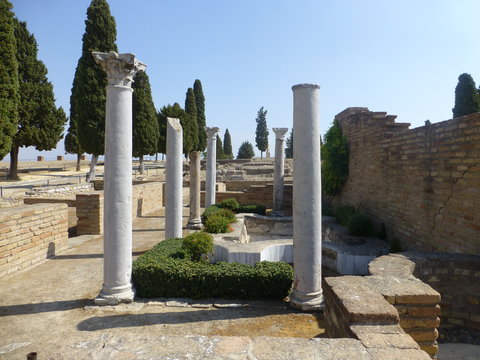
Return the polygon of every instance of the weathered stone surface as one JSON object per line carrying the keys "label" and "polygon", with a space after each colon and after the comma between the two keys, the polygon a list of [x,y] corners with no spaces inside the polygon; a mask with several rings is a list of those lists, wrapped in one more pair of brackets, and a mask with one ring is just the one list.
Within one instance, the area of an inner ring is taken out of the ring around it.
{"label": "weathered stone surface", "polygon": [[186,307],[193,303],[193,300],[188,298],[168,298],[165,303],[166,306],[171,307]]}
{"label": "weathered stone surface", "polygon": [[406,329],[405,332],[412,337],[415,341],[420,342],[424,342],[428,341],[432,342],[436,340],[438,338],[439,334],[438,330],[436,329]]}
{"label": "weathered stone surface", "polygon": [[213,306],[215,300],[213,298],[211,299],[205,299],[193,300],[192,304],[191,305],[192,308],[208,308]]}
{"label": "weathered stone surface", "polygon": [[230,300],[226,299],[215,299],[213,304],[215,307],[222,308],[239,308],[247,306],[247,304],[241,300],[235,299]]}
{"label": "weathered stone surface", "polygon": [[366,279],[371,285],[374,288],[386,297],[391,298],[395,297],[395,304],[430,304],[435,305],[440,302],[440,294],[430,286],[422,282],[418,279],[412,276],[405,277],[391,276],[380,276],[376,275],[367,277]]}
{"label": "weathered stone surface", "polygon": [[352,276],[345,276],[341,277],[327,278],[324,280],[331,288],[338,298],[338,304],[342,309],[346,317],[351,324],[397,324],[399,320],[398,314],[395,308],[391,305],[387,303],[381,294],[370,287],[368,282],[365,278]]}
{"label": "weathered stone surface", "polygon": [[430,356],[425,352],[421,350],[407,349],[384,349],[370,348],[372,349],[367,349],[368,353],[372,356],[372,360],[431,360]]}
{"label": "weathered stone surface", "polygon": [[313,339],[312,341],[317,343],[319,348],[319,355],[318,359],[353,360],[351,359],[360,360],[371,360],[371,357],[361,342],[355,339]]}
{"label": "weathered stone surface", "polygon": [[373,261],[369,265],[369,271],[371,275],[384,275],[407,276],[412,275],[415,267],[415,263],[404,256],[399,254],[392,254],[379,257]]}

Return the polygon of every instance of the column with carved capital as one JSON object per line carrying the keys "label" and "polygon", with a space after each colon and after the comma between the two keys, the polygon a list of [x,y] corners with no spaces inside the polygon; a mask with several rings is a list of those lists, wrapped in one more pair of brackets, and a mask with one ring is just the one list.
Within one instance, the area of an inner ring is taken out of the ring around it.
{"label": "column with carved capital", "polygon": [[289,128],[273,128],[276,137],[275,146],[275,161],[274,176],[273,199],[273,215],[278,216],[283,216],[284,183],[284,160],[285,156],[284,151],[285,134],[286,134]]}
{"label": "column with carved capital", "polygon": [[104,277],[102,290],[95,300],[96,304],[103,305],[107,304],[112,305],[120,303],[133,301],[134,293],[131,281],[132,263],[132,91],[131,86],[135,72],[145,70],[146,66],[137,60],[133,54],[118,54],[114,52],[107,53],[93,52],[94,60],[100,64],[107,74],[108,84],[106,90],[105,148],[104,187]]}
{"label": "column with carved capital", "polygon": [[314,84],[300,84],[292,87],[294,100],[293,105],[293,144],[294,148],[293,173],[293,232],[294,254],[294,282],[290,300],[292,306],[305,311],[318,310],[323,308],[323,294],[321,284],[322,230],[321,199],[321,170],[319,120],[319,86]]}
{"label": "column with carved capital", "polygon": [[183,178],[182,174],[183,168],[182,156],[183,144],[183,129],[178,118],[167,118],[166,141],[167,158],[166,163],[165,196],[165,239],[182,237],[182,225],[183,187]]}
{"label": "column with carved capital", "polygon": [[206,127],[207,137],[207,152],[206,175],[206,184],[205,205],[205,209],[215,203],[216,181],[216,138],[219,131],[219,127]]}

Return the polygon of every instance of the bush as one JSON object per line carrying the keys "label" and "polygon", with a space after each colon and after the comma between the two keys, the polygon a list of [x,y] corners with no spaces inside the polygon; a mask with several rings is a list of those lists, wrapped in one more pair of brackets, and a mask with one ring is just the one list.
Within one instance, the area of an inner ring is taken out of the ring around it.
{"label": "bush", "polygon": [[186,258],[182,258],[182,239],[168,239],[158,244],[151,250],[142,255],[133,262],[133,269],[132,278],[138,295],[145,298],[162,297],[187,297],[196,299],[206,297],[252,299],[282,299],[289,294],[293,279],[293,269],[289,264],[277,262],[258,262],[254,268],[248,265],[236,263],[223,263],[211,264],[203,262],[193,262]]}
{"label": "bush", "polygon": [[221,208],[228,209],[232,211],[236,211],[240,206],[240,205],[237,200],[233,198],[229,198],[222,201],[221,202],[219,205]]}
{"label": "bush", "polygon": [[348,222],[347,227],[351,235],[358,236],[371,236],[375,234],[375,230],[371,220],[368,216],[362,213],[357,212],[351,216]]}
{"label": "bush", "polygon": [[207,220],[209,216],[213,215],[220,211],[220,207],[217,205],[215,204],[205,209],[201,217],[202,224],[205,225]]}
{"label": "bush", "polygon": [[265,215],[266,211],[266,207],[261,205],[250,204],[246,204],[244,205],[240,205],[238,209],[235,211],[238,213],[255,213],[261,215]]}
{"label": "bush", "polygon": [[344,206],[338,206],[333,209],[333,214],[337,221],[343,226],[347,227],[349,222],[351,218],[357,211],[353,206],[346,205]]}
{"label": "bush", "polygon": [[229,232],[229,226],[231,222],[228,218],[219,214],[215,214],[208,217],[205,223],[205,227],[204,230],[209,233],[225,233]]}
{"label": "bush", "polygon": [[203,231],[190,234],[183,238],[183,243],[182,248],[189,256],[192,261],[202,261],[202,255],[206,255],[208,260],[208,255],[213,254],[214,247],[213,242],[213,237],[209,234]]}
{"label": "bush", "polygon": [[222,209],[215,213],[215,216],[220,216],[224,217],[228,219],[229,223],[233,223],[236,222],[236,217],[235,213],[228,209]]}

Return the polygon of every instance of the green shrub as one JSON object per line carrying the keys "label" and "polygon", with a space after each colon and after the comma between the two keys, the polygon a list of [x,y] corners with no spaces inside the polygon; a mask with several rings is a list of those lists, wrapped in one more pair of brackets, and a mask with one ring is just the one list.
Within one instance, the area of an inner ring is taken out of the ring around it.
{"label": "green shrub", "polygon": [[204,230],[209,233],[225,233],[229,232],[229,226],[231,222],[228,218],[219,214],[215,214],[208,217],[205,223],[205,227]]}
{"label": "green shrub", "polygon": [[138,295],[145,298],[162,297],[187,297],[196,299],[208,297],[250,299],[282,299],[289,294],[293,279],[293,269],[289,264],[277,262],[258,262],[254,268],[248,265],[236,263],[221,263],[213,264],[202,262],[193,262],[186,258],[182,258],[182,239],[169,239],[159,243],[151,250],[142,255],[133,262],[133,269],[132,278]]}
{"label": "green shrub", "polygon": [[211,235],[203,231],[187,235],[183,240],[182,248],[189,256],[192,261],[200,261],[206,258],[202,258],[202,255],[206,255],[208,260],[208,256],[212,254],[214,249],[213,238]]}
{"label": "green shrub", "polygon": [[349,220],[347,226],[350,234],[354,236],[371,236],[375,234],[375,230],[371,220],[368,216],[362,213],[357,212],[352,215]]}
{"label": "green shrub", "polygon": [[261,215],[265,215],[266,211],[266,207],[261,205],[251,204],[243,204],[245,205],[240,205],[238,209],[235,211],[238,213],[255,213]]}
{"label": "green shrub", "polygon": [[337,221],[343,226],[347,227],[349,222],[351,218],[357,211],[354,206],[346,205],[344,206],[338,206],[333,209],[333,214]]}
{"label": "green shrub", "polygon": [[236,214],[230,210],[228,209],[223,209],[224,208],[220,209],[216,214],[215,212],[215,216],[220,216],[224,217],[228,219],[229,223],[233,223],[236,222]]}
{"label": "green shrub", "polygon": [[236,211],[240,206],[240,205],[237,200],[233,198],[228,198],[230,199],[226,199],[220,202],[219,206],[222,208],[231,210],[232,211]]}
{"label": "green shrub", "polygon": [[206,221],[208,218],[210,216],[220,211],[220,207],[218,205],[214,204],[205,209],[201,217],[202,224],[205,225]]}

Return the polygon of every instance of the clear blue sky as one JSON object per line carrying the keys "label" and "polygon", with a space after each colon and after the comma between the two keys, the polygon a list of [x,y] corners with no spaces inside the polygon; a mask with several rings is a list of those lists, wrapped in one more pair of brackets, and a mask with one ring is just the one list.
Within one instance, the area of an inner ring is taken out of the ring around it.
{"label": "clear blue sky", "polygon": [[[412,127],[422,126],[427,118],[434,123],[451,118],[455,88],[459,74],[468,72],[480,83],[480,27],[478,19],[480,1],[476,0],[260,0],[176,0],[109,0],[111,11],[116,20],[119,52],[132,52],[147,65],[156,109],[168,103],[178,102],[183,106],[187,88],[192,86],[195,79],[201,79],[206,99],[207,126],[220,126],[222,139],[226,127],[231,132],[235,156],[241,143],[247,139],[255,146],[256,113],[262,105],[268,110],[267,127],[292,127],[292,85],[307,82],[320,84],[321,131],[323,135],[336,114],[348,107],[361,106],[398,115],[397,122],[410,122]],[[89,0],[10,0],[19,19],[27,22],[28,29],[34,34],[39,46],[39,58],[47,65],[49,80],[53,83],[57,104],[69,112],[69,98],[76,65],[81,53],[81,43]],[[21,148],[20,159],[32,159],[39,154],[36,150]],[[57,149],[44,155],[51,157],[64,154],[62,139]],[[270,149],[274,152],[274,134],[270,129]]]}

